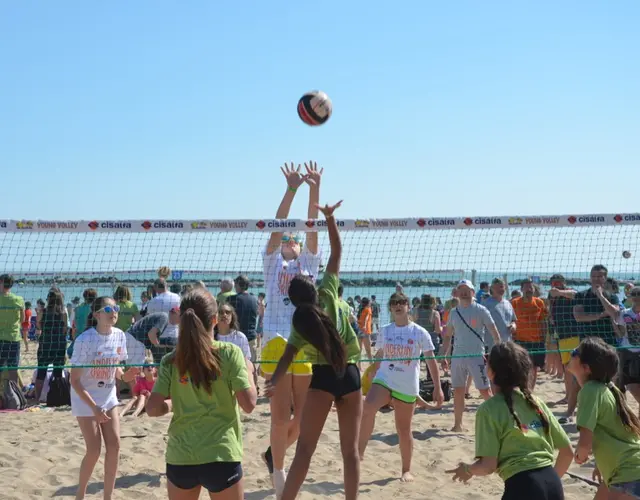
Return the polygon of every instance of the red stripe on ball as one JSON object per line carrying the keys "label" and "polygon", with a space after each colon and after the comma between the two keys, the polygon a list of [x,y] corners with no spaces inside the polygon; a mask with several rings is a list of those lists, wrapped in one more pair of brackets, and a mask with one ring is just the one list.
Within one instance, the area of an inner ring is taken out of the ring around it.
{"label": "red stripe on ball", "polygon": [[299,116],[303,122],[309,125],[314,126],[318,125],[318,124],[310,115],[304,105],[303,99],[301,99],[298,104],[298,112]]}

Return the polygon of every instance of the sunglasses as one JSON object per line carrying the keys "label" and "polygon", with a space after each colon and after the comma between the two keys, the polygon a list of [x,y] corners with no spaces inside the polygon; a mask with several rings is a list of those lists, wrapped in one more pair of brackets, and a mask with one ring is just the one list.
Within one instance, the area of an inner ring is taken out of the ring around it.
{"label": "sunglasses", "polygon": [[98,313],[104,312],[109,314],[112,313],[119,313],[120,309],[120,307],[116,305],[112,306],[108,305],[97,311],[95,312]]}
{"label": "sunglasses", "polygon": [[393,306],[402,305],[407,305],[408,303],[408,301],[403,299],[399,300],[391,300],[389,301],[389,305],[393,307]]}
{"label": "sunglasses", "polygon": [[282,243],[288,243],[293,240],[296,243],[301,244],[303,239],[299,236],[297,236],[283,235],[281,239]]}

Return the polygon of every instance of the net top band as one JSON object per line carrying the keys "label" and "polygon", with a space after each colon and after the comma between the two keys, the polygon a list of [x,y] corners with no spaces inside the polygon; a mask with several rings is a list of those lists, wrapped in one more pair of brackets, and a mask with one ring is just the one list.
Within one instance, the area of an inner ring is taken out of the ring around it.
{"label": "net top band", "polygon": [[[151,232],[266,232],[313,232],[326,230],[325,220],[277,219],[230,219],[208,220],[163,220],[159,219],[125,220],[0,220],[0,232],[68,232],[79,233],[124,232],[142,233]],[[337,224],[341,230],[365,231],[376,230],[437,230],[532,227],[574,227],[595,226],[640,225],[640,212],[629,214],[593,214],[571,215],[519,216],[399,218],[383,219],[340,219]]]}

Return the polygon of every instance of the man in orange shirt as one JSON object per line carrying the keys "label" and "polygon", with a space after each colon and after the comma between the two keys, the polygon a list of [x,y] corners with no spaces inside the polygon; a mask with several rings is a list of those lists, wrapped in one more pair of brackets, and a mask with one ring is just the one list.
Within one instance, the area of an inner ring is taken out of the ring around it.
{"label": "man in orange shirt", "polygon": [[533,282],[529,279],[524,279],[521,285],[522,296],[512,300],[512,306],[515,312],[517,329],[514,334],[514,340],[525,348],[530,352],[534,363],[533,384],[536,384],[538,369],[544,367],[545,357],[545,341],[547,330],[547,309],[542,299],[534,296],[534,289]]}

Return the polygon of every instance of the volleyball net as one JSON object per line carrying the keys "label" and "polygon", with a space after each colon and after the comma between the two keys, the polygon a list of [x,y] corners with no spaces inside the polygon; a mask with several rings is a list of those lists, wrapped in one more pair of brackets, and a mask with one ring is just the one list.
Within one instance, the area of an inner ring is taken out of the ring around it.
{"label": "volleyball net", "polygon": [[[86,313],[78,313],[86,289],[94,289],[97,296],[124,296],[118,325],[127,331],[143,310],[143,293],[149,293],[162,265],[170,269],[167,288],[178,294],[200,281],[215,295],[221,293],[221,281],[247,276],[250,294],[266,293],[266,308],[272,300],[265,282],[263,252],[272,232],[294,233],[302,241],[317,232],[320,252],[316,280],[320,280],[330,252],[325,221],[319,220],[130,220],[56,221],[0,220],[0,274],[13,277],[12,295],[0,294],[0,370],[13,369],[17,358],[22,369],[68,365],[73,334],[79,335],[86,327]],[[640,214],[599,214],[589,215],[374,219],[338,220],[343,246],[340,280],[344,288],[343,298],[353,304],[356,317],[364,299],[375,299],[380,314],[372,320],[372,341],[379,327],[390,321],[388,300],[398,287],[413,301],[420,302],[423,295],[433,296],[445,322],[453,289],[462,278],[472,281],[478,294],[482,283],[491,284],[496,277],[506,284],[506,299],[521,289],[522,280],[531,280],[537,295],[546,302],[545,337],[539,339],[540,350],[557,352],[557,336],[568,335],[557,323],[574,318],[572,302],[567,300],[564,311],[549,298],[552,275],[562,274],[567,288],[585,292],[590,286],[590,269],[600,263],[608,268],[610,293],[630,305],[623,288],[640,274],[634,251],[638,246]],[[62,293],[66,325],[65,329],[45,305],[52,289]],[[602,320],[599,335],[613,345],[623,332],[612,318]],[[143,337],[144,352],[129,352],[128,364],[140,364],[153,353]],[[579,337],[594,332],[593,328],[580,323],[572,333]],[[526,316],[515,321],[530,328],[534,320]],[[27,308],[25,324],[19,324],[20,315],[23,301]],[[98,360],[85,366],[107,366]],[[22,336],[27,335],[28,353]]]}

